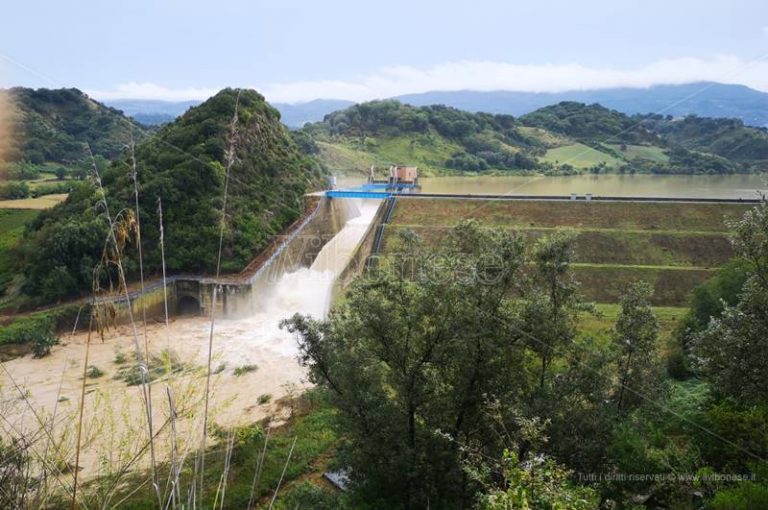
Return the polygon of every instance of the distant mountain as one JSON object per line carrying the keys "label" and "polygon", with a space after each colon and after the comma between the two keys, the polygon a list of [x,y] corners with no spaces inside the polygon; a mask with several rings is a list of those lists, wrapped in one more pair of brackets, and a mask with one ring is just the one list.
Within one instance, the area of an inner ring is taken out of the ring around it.
{"label": "distant mountain", "polygon": [[543,107],[565,101],[571,101],[590,104],[596,103],[627,114],[644,113],[660,113],[677,117],[693,114],[704,117],[733,118],[741,119],[745,124],[756,126],[768,126],[768,93],[757,91],[741,85],[732,85],[709,82],[699,82],[682,85],[660,85],[647,88],[615,88],[555,93],[543,93],[500,91],[485,92],[473,91],[439,91],[405,95],[397,97],[399,101],[417,106],[441,104],[473,112],[501,113],[519,116]]}
{"label": "distant mountain", "polygon": [[291,128],[298,128],[309,122],[314,122],[322,120],[326,115],[338,110],[342,110],[355,104],[353,101],[325,99],[318,99],[309,102],[292,104],[282,103],[275,103],[271,104],[281,113],[281,119],[284,124]]}
{"label": "distant mountain", "polygon": [[191,107],[199,105],[202,101],[196,100],[183,101],[179,102],[157,100],[127,99],[106,100],[106,104],[116,109],[121,110],[124,114],[145,125],[157,125],[172,121],[184,113]]}
{"label": "distant mountain", "polygon": [[93,153],[111,159],[118,155],[132,136],[139,139],[144,129],[119,111],[95,101],[77,89],[35,89],[16,87],[0,92],[7,97],[15,112],[12,121],[16,144],[6,156],[9,161],[28,161],[35,164],[50,162],[65,164],[74,164],[86,158],[84,143],[88,143]]}
{"label": "distant mountain", "polygon": [[[121,111],[126,115],[147,126],[164,124],[173,120],[187,111],[190,107],[198,105],[201,101],[194,100],[190,101],[176,102],[156,100],[141,100],[122,99],[106,101],[109,105]],[[354,104],[353,101],[318,99],[312,101],[294,104],[282,103],[275,103],[271,105],[280,112],[282,123],[291,128],[298,128],[308,122],[315,122],[321,120],[329,113],[346,108]]]}
{"label": "distant mountain", "polygon": [[[681,85],[660,85],[647,88],[615,88],[555,93],[542,93],[501,91],[483,92],[467,90],[459,91],[436,91],[395,97],[398,101],[416,106],[440,104],[471,112],[482,112],[520,116],[540,108],[566,101],[590,104],[597,103],[626,114],[647,113],[657,113],[679,117],[693,114],[702,117],[725,118],[738,118],[748,125],[763,127],[768,125],[768,94],[739,85],[732,85],[709,82],[700,82]],[[108,104],[145,125],[158,125],[173,120],[200,101],[173,102],[146,100],[110,100]],[[274,107],[280,111],[282,122],[290,128],[298,128],[307,123],[322,121],[326,115],[353,105],[352,101],[329,99],[318,99],[309,102],[293,104],[283,103],[273,103]]]}

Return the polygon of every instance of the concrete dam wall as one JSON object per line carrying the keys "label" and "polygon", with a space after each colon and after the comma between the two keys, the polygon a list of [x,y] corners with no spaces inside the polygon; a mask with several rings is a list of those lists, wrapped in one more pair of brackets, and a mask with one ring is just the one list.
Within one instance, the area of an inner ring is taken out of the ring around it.
{"label": "concrete dam wall", "polygon": [[[194,275],[174,275],[167,278],[165,287],[162,281],[155,281],[146,286],[144,294],[138,291],[131,292],[128,299],[124,296],[116,296],[108,301],[109,314],[115,323],[127,323],[132,312],[135,321],[142,317],[142,311],[150,321],[164,321],[166,298],[169,316],[183,316],[210,315],[212,308],[216,317],[231,319],[247,317],[266,308],[283,276],[304,268],[310,268],[317,259],[323,248],[341,232],[350,220],[361,215],[361,200],[336,200],[322,197],[317,203],[313,211],[288,233],[275,237],[270,247],[251,264],[244,273],[217,278]],[[346,266],[348,254],[336,253],[332,258],[345,258],[342,265]],[[129,313],[128,300],[131,308]]]}

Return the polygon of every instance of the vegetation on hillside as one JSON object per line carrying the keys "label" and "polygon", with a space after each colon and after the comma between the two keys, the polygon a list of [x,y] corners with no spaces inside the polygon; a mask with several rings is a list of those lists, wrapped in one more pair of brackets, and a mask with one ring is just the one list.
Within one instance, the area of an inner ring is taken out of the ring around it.
{"label": "vegetation on hillside", "polygon": [[[106,215],[106,204],[124,233],[125,250],[122,254],[124,268],[130,279],[138,273],[136,242],[138,231],[136,221],[140,218],[145,272],[160,271],[158,200],[162,199],[167,268],[171,271],[213,271],[216,267],[220,217],[226,177],[227,147],[234,147],[226,207],[227,211],[223,242],[222,270],[239,271],[279,232],[299,216],[304,206],[303,195],[319,179],[319,174],[299,152],[279,119],[279,114],[255,91],[226,89],[172,123],[162,127],[154,137],[136,146],[135,155],[140,214],[134,212],[133,156],[129,151],[108,167],[99,169],[100,179],[93,174],[84,182],[75,185],[66,202],[39,215],[30,227],[19,250],[21,260],[25,261],[23,292],[39,301],[50,301],[76,295],[92,286],[95,268],[102,257],[109,225]],[[108,268],[100,276],[105,279],[113,271]],[[231,127],[237,104],[237,123]]]}
{"label": "vegetation on hillside", "polygon": [[7,95],[14,112],[11,118],[13,135],[17,143],[5,156],[7,162],[28,162],[35,165],[52,162],[64,165],[74,165],[87,159],[82,145],[88,142],[93,153],[110,159],[119,155],[132,134],[138,139],[145,129],[124,115],[118,110],[107,107],[93,100],[77,89],[33,89],[16,87],[0,93]]}
{"label": "vegetation on hillside", "polygon": [[415,107],[390,100],[358,104],[327,115],[323,122],[310,124],[293,134],[305,153],[313,155],[334,171],[354,171],[353,164],[385,166],[391,163],[411,163],[420,165],[428,172],[467,172],[506,171],[568,174],[583,171],[601,173],[605,171],[689,174],[726,174],[765,170],[768,159],[768,132],[764,129],[744,126],[740,121],[728,119],[701,119],[690,117],[679,120],[655,114],[630,116],[598,105],[565,102],[545,107],[520,117],[467,112],[444,106]]}

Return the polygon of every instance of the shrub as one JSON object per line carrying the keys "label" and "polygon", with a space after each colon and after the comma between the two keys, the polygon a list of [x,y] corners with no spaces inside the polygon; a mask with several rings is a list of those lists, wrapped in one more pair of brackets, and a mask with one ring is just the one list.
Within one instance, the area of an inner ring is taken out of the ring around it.
{"label": "shrub", "polygon": [[103,376],[104,372],[96,366],[92,365],[90,366],[89,366],[86,372],[86,377],[90,379],[95,379]]}
{"label": "shrub", "polygon": [[257,370],[258,366],[254,364],[247,364],[236,367],[233,372],[235,377],[239,377],[247,373],[253,372]]}
{"label": "shrub", "polygon": [[48,355],[50,353],[52,346],[56,345],[60,342],[57,337],[49,333],[45,333],[33,339],[32,346],[32,350],[34,358],[41,358]]}
{"label": "shrub", "polygon": [[259,396],[257,400],[259,405],[263,405],[268,403],[270,402],[272,398],[272,394],[263,394]]}

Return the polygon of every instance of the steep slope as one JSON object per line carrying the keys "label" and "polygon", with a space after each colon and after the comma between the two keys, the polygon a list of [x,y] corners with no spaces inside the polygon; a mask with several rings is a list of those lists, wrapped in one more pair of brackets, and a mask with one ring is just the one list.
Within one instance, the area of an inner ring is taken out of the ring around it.
{"label": "steep slope", "polygon": [[17,87],[0,92],[12,107],[14,114],[11,118],[11,130],[14,136],[15,146],[6,153],[6,161],[27,161],[34,164],[49,163],[74,164],[87,158],[84,143],[89,144],[93,153],[111,159],[118,156],[133,132],[134,138],[141,139],[144,129],[119,111],[95,101],[77,89],[33,89]]}
{"label": "steep slope", "polygon": [[[279,114],[255,91],[225,89],[198,107],[192,108],[176,121],[161,128],[156,135],[136,148],[145,270],[151,272],[160,269],[159,234],[157,207],[158,199],[162,199],[165,229],[166,263],[170,271],[212,271],[216,266],[220,212],[225,183],[227,152],[230,140],[234,140],[235,158],[231,169],[222,262],[224,271],[240,270],[269,242],[270,238],[296,219],[303,210],[303,196],[319,179],[319,174],[301,154],[280,121]],[[74,295],[91,287],[92,267],[99,259],[107,230],[103,207],[97,207],[100,196],[93,183],[88,182],[76,189],[66,202],[38,217],[27,236],[21,251],[27,262],[25,292],[43,301]],[[108,169],[102,177],[111,212],[134,208],[130,160],[127,154]],[[125,248],[126,269],[133,278],[137,275],[136,244],[131,240]],[[238,122],[234,133],[230,128],[237,102]]]}

